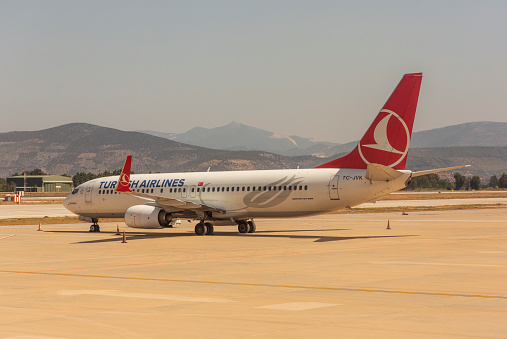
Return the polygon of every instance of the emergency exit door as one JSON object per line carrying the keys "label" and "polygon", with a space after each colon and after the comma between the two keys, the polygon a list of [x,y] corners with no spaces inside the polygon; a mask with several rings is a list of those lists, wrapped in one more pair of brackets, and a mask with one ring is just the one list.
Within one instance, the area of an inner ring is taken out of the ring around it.
{"label": "emergency exit door", "polygon": [[335,175],[331,177],[329,184],[329,195],[331,200],[339,200],[339,175]]}

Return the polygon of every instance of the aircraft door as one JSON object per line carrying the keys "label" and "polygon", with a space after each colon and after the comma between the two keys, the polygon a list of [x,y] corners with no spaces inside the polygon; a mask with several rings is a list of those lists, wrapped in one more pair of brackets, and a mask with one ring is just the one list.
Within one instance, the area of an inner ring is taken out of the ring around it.
{"label": "aircraft door", "polygon": [[196,196],[196,187],[197,186],[194,185],[190,186],[190,196],[191,198],[195,198]]}
{"label": "aircraft door", "polygon": [[329,185],[329,195],[331,200],[339,200],[339,188],[338,184],[339,180],[339,175],[337,174],[330,178]]}
{"label": "aircraft door", "polygon": [[87,203],[91,203],[92,201],[92,195],[93,187],[93,183],[88,185],[87,186],[85,190],[85,202]]}

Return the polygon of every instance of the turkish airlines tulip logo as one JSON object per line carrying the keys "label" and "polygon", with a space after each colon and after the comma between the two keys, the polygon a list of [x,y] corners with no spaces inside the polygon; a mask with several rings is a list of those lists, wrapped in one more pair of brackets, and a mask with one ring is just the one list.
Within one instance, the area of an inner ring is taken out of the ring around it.
{"label": "turkish airlines tulip logo", "polygon": [[127,174],[125,173],[123,173],[120,179],[120,181],[121,185],[126,186],[130,185],[129,184],[129,178]]}
{"label": "turkish airlines tulip logo", "polygon": [[410,141],[410,132],[404,120],[397,113],[383,108],[379,113],[385,113],[384,117],[380,114],[376,124],[372,133],[371,128],[359,144],[358,150],[361,157],[366,164],[377,163],[382,164],[389,167],[393,167],[400,163],[406,156],[408,152]]}

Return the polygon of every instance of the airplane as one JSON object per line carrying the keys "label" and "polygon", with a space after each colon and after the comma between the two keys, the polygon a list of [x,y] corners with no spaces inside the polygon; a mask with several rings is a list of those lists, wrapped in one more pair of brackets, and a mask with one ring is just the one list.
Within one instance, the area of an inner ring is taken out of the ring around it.
{"label": "airplane", "polygon": [[466,167],[460,166],[413,172],[405,168],[423,73],[405,74],[356,147],[346,155],[310,169],[259,170],[146,174],[130,174],[132,156],[127,157],[120,176],[113,176],[94,179],[80,185],[64,200],[63,205],[70,211],[80,216],[80,220],[91,222],[90,232],[100,232],[99,218],[123,218],[128,227],[150,229],[169,227],[177,220],[197,221],[194,231],[196,235],[214,235],[214,226],[237,225],[239,233],[252,233],[256,231],[255,218],[291,218],[323,214],[369,202],[406,187],[413,177]]}

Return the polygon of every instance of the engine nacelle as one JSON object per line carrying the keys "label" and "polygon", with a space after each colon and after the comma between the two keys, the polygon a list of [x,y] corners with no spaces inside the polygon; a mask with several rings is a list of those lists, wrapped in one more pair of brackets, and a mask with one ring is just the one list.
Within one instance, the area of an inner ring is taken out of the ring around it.
{"label": "engine nacelle", "polygon": [[153,206],[145,205],[136,205],[127,209],[125,215],[124,219],[127,226],[134,228],[143,228],[150,229],[161,228],[168,224],[171,220],[171,216],[165,212],[162,208]]}

